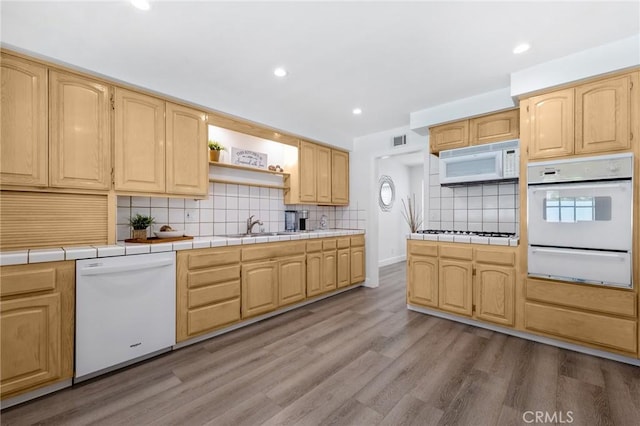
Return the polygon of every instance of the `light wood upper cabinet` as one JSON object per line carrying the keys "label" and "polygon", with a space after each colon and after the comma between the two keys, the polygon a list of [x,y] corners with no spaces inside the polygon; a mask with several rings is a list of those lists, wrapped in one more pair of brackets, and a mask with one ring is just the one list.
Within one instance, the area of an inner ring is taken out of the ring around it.
{"label": "light wood upper cabinet", "polygon": [[576,143],[575,147],[576,153],[595,153],[631,149],[631,95],[633,75],[625,75],[620,77],[608,79],[578,86],[575,91],[576,103],[576,114],[575,131]]}
{"label": "light wood upper cabinet", "polygon": [[514,306],[515,298],[515,268],[479,264],[476,268],[476,316],[481,319],[500,324],[510,326],[514,324],[515,312]]}
{"label": "light wood upper cabinet", "polygon": [[301,140],[299,148],[299,161],[298,166],[300,183],[299,188],[300,193],[299,196],[301,202],[316,202],[317,196],[317,185],[316,181],[317,171],[317,145]]}
{"label": "light wood upper cabinet", "polygon": [[50,145],[49,158],[50,186],[55,187],[102,190],[109,190],[111,183],[111,162],[110,87],[100,82],[67,73],[51,70],[49,74],[50,130]]}
{"label": "light wood upper cabinet", "polygon": [[207,124],[205,114],[196,110],[167,102],[166,107],[166,193],[176,194],[206,196],[208,184]]}
{"label": "light wood upper cabinet", "polygon": [[299,255],[280,260],[278,263],[278,306],[283,306],[300,301],[304,300],[306,296],[306,255]]}
{"label": "light wood upper cabinet", "polygon": [[165,102],[160,99],[116,87],[115,92],[115,139],[114,143],[115,159],[115,190],[153,193],[165,193]]}
{"label": "light wood upper cabinet", "polygon": [[439,297],[439,307],[444,310],[463,315],[471,316],[473,311],[472,288],[472,262],[445,259],[441,259],[439,263],[439,287],[438,291]]}
{"label": "light wood upper cabinet", "polygon": [[2,54],[0,58],[0,77],[1,81],[0,106],[1,111],[0,136],[0,184],[9,185],[48,186],[48,147],[47,124],[47,68],[41,65],[9,55]]}
{"label": "light wood upper cabinet", "polygon": [[469,124],[469,139],[471,145],[476,145],[512,139],[517,139],[519,136],[519,110],[516,109],[486,116],[470,119]]}
{"label": "light wood upper cabinet", "polygon": [[265,262],[242,265],[242,287],[241,292],[242,304],[242,318],[246,318],[269,312],[275,310],[278,306],[278,261],[267,261]]}
{"label": "light wood upper cabinet", "polygon": [[331,153],[331,175],[331,202],[334,204],[345,205],[349,205],[349,155],[347,152],[332,150]]}
{"label": "light wood upper cabinet", "polygon": [[534,97],[529,100],[529,159],[542,159],[573,154],[574,150],[574,89],[566,89]]}
{"label": "light wood upper cabinet", "polygon": [[443,150],[465,147],[469,145],[469,121],[467,120],[431,127],[430,132],[430,138],[431,152],[436,153]]}
{"label": "light wood upper cabinet", "polygon": [[4,398],[11,397],[71,378],[73,374],[73,335],[74,325],[73,320],[75,265],[73,261],[66,261],[1,267],[0,274],[3,285],[0,306],[1,345],[0,368],[2,375],[0,386],[0,396]]}
{"label": "light wood upper cabinet", "polygon": [[433,257],[414,255],[410,255],[408,264],[409,270],[407,285],[408,294],[407,296],[408,302],[425,306],[438,307],[438,261],[437,257]]}
{"label": "light wood upper cabinet", "polygon": [[332,203],[332,160],[331,149],[317,145],[316,152],[317,163],[316,190],[316,201],[319,203]]}

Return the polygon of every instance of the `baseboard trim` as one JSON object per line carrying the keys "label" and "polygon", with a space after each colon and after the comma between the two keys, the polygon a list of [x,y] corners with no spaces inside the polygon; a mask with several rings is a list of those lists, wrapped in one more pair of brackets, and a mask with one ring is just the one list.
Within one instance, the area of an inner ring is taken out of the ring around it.
{"label": "baseboard trim", "polygon": [[40,397],[72,386],[72,379],[67,379],[50,385],[13,397],[5,399],[0,401],[0,410],[14,406]]}
{"label": "baseboard trim", "polygon": [[402,256],[398,256],[390,258],[389,258],[379,261],[378,266],[381,267],[388,266],[397,263],[406,261],[406,255],[400,255]]}
{"label": "baseboard trim", "polygon": [[596,349],[586,347],[550,338],[512,329],[486,323],[431,309],[408,304],[406,305],[409,310],[438,317],[494,331],[520,338],[569,350],[616,361],[636,366],[640,366],[640,359],[632,358]]}

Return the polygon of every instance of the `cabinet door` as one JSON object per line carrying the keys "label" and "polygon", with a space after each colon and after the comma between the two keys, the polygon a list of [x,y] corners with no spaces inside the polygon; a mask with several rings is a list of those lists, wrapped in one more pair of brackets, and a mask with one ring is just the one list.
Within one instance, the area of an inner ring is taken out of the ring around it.
{"label": "cabinet door", "polygon": [[515,272],[514,268],[484,265],[478,264],[476,268],[476,316],[481,319],[499,324],[511,326],[514,322]]}
{"label": "cabinet door", "polygon": [[351,284],[350,277],[350,249],[341,249],[337,251],[337,267],[336,271],[337,287],[340,288],[348,286]]}
{"label": "cabinet door", "polygon": [[493,114],[487,116],[475,118],[470,120],[470,145],[476,145],[519,138],[519,109]]}
{"label": "cabinet door", "polygon": [[316,183],[317,170],[316,149],[316,145],[308,142],[301,141],[299,148],[299,168],[300,190],[300,202],[315,202],[317,197]]}
{"label": "cabinet door", "polygon": [[469,121],[467,120],[432,127],[429,131],[431,152],[436,153],[445,150],[469,146]]}
{"label": "cabinet door", "polygon": [[306,278],[307,296],[315,296],[323,292],[323,275],[322,277],[323,269],[322,262],[323,256],[321,252],[311,253],[307,254],[307,263],[306,268],[307,274]]}
{"label": "cabinet door", "polygon": [[337,250],[332,250],[323,252],[323,262],[322,267],[323,271],[322,276],[322,288],[323,292],[326,292],[337,289]]}
{"label": "cabinet door", "polygon": [[2,53],[0,64],[1,89],[0,94],[0,156],[0,184],[8,185],[46,186],[48,182],[47,97],[47,71],[46,67]]}
{"label": "cabinet door", "polygon": [[110,188],[111,180],[111,168],[110,87],[94,80],[52,70],[49,74],[50,100],[50,156],[49,160],[50,186],[72,188],[106,190]]}
{"label": "cabinet door", "polygon": [[320,146],[318,146],[316,150],[317,164],[317,177],[316,181],[317,201],[319,203],[332,203],[332,188],[331,177],[332,179],[331,164],[332,160],[331,149]]}
{"label": "cabinet door", "polygon": [[208,185],[208,174],[207,133],[206,114],[200,111],[167,102],[166,109],[166,192],[172,194],[206,196]]}
{"label": "cabinet door", "polygon": [[409,259],[408,290],[408,302],[425,306],[438,307],[438,261],[436,257],[418,256],[410,255]]}
{"label": "cabinet door", "polygon": [[59,378],[62,374],[61,355],[61,302],[59,293],[45,295],[19,298],[0,302],[1,332],[1,362],[2,376],[0,390],[2,396],[43,384]]}
{"label": "cabinet door", "polygon": [[529,159],[539,159],[570,155],[574,153],[574,89],[567,89],[533,97],[529,101],[530,142],[529,147]]}
{"label": "cabinet door", "polygon": [[279,293],[278,300],[279,306],[282,306],[297,302],[305,299],[306,295],[306,272],[305,255],[300,255],[279,261],[278,267],[279,271]]}
{"label": "cabinet door", "polygon": [[165,102],[159,99],[123,89],[115,88],[115,134],[114,140],[115,162],[115,189],[121,191],[128,191],[154,193],[165,193]]}
{"label": "cabinet door", "polygon": [[631,95],[632,79],[631,74],[579,86],[576,89],[576,153],[597,153],[631,149]]}
{"label": "cabinet door", "polygon": [[360,247],[352,247],[350,250],[351,254],[350,265],[350,276],[351,278],[350,283],[353,284],[359,283],[365,281],[365,250],[364,246]]}
{"label": "cabinet door", "polygon": [[331,200],[332,204],[349,205],[349,154],[346,152],[332,150],[331,155]]}
{"label": "cabinet door", "polygon": [[278,264],[275,260],[252,264],[247,264],[242,266],[242,287],[241,291],[242,305],[242,317],[246,318],[275,310],[278,306]]}
{"label": "cabinet door", "polygon": [[441,259],[439,263],[439,307],[444,310],[459,314],[470,316],[472,315],[472,266],[471,262],[459,261],[445,259]]}

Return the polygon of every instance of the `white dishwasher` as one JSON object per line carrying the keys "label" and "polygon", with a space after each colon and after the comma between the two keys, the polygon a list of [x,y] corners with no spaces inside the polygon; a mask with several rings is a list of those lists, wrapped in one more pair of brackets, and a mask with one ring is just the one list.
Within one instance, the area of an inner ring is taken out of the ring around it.
{"label": "white dishwasher", "polygon": [[91,378],[109,370],[126,365],[170,349],[175,343],[175,251],[158,253],[80,260],[76,261],[76,345],[75,382]]}

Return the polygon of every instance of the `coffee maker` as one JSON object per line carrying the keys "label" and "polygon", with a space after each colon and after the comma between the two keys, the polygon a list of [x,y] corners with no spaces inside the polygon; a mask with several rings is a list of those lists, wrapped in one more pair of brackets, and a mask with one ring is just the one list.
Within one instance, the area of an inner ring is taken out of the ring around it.
{"label": "coffee maker", "polygon": [[299,210],[301,211],[297,211],[298,221],[297,219],[298,225],[298,230],[303,231],[307,230],[308,221],[309,215],[309,211],[307,210]]}

